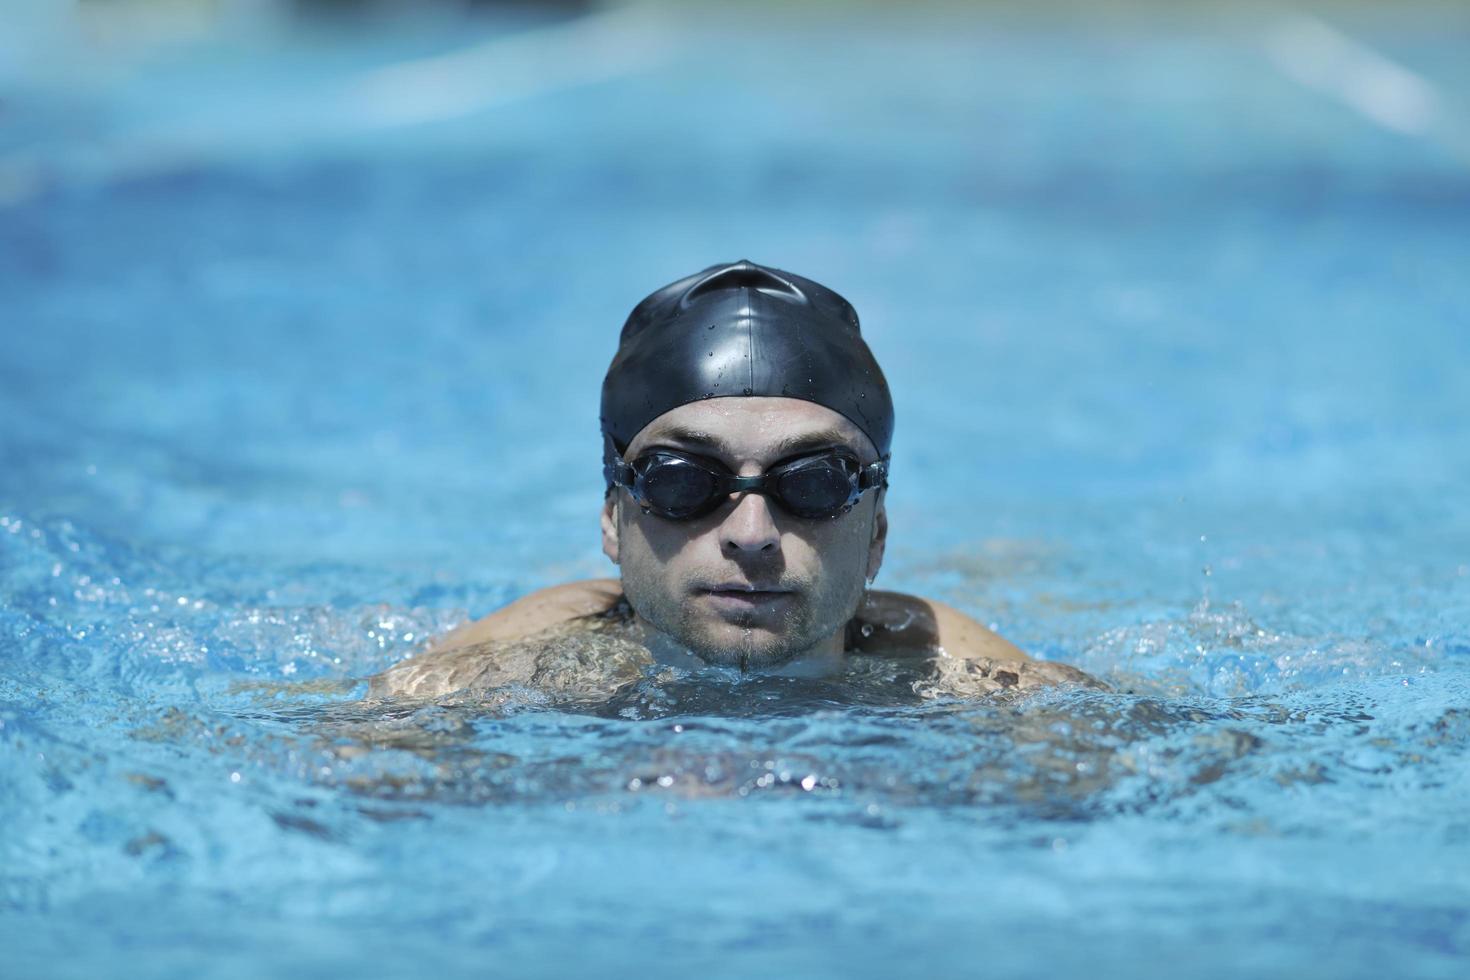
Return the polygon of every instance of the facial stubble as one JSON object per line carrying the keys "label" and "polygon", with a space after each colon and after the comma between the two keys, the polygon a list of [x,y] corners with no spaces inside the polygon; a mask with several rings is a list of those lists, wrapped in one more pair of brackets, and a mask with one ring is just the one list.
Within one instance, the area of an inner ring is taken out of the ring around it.
{"label": "facial stubble", "polygon": [[[863,577],[855,580],[849,595],[828,598],[823,607],[838,603],[836,613],[828,612],[829,623],[813,624],[823,611],[813,604],[823,598],[815,591],[815,582],[782,580],[781,587],[791,589],[790,607],[781,611],[775,622],[768,622],[758,609],[726,617],[700,607],[698,592],[691,594],[680,582],[667,587],[658,574],[650,574],[642,561],[622,562],[624,592],[639,617],[684,649],[710,665],[736,667],[741,670],[777,668],[801,657],[843,629],[860,607],[865,589]],[[628,541],[628,529],[620,506],[618,517],[622,541]],[[731,628],[740,631],[737,639],[727,636]],[[852,529],[864,541],[864,530]],[[660,569],[664,566],[654,562],[651,568]]]}

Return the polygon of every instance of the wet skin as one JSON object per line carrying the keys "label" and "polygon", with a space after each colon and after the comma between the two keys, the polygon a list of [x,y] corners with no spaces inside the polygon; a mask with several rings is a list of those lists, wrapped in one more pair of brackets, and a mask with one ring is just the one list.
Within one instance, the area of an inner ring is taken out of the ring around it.
{"label": "wet skin", "polygon": [[[711,515],[678,522],[644,512],[624,489],[609,494],[601,513],[603,551],[620,568],[621,578],[583,581],[542,590],[445,636],[427,652],[374,678],[375,695],[437,696],[490,681],[528,683],[531,666],[518,667],[517,643],[594,626],[625,598],[631,610],[630,637],[656,662],[688,667],[713,665],[802,676],[839,675],[849,654],[930,658],[964,689],[984,690],[1092,680],[1073,668],[1036,661],[971,618],[940,603],[898,593],[870,591],[865,587],[881,566],[888,530],[882,490],[867,490],[850,512],[831,519],[800,519],[757,492],[731,494]],[[736,397],[689,403],[658,417],[637,435],[624,454],[629,461],[652,449],[676,449],[716,461],[738,475],[754,476],[791,459],[834,448],[846,449],[866,464],[878,458],[870,440],[846,418],[822,406],[790,398]]]}
{"label": "wet skin", "polygon": [[[704,663],[762,670],[785,667],[808,670],[830,668],[844,653],[845,628],[862,601],[866,580],[878,574],[888,527],[881,490],[868,490],[849,512],[826,520],[792,516],[762,493],[733,494],[711,514],[680,522],[644,512],[624,489],[609,497],[602,513],[603,552],[621,568],[622,587],[656,656],[667,660],[691,652]],[[865,465],[878,459],[873,445],[849,420],[825,407],[791,398],[720,398],[688,404],[664,414],[639,432],[624,455],[633,460],[652,450],[669,449],[700,455],[741,476],[756,476],[783,462],[833,449],[848,450]]]}

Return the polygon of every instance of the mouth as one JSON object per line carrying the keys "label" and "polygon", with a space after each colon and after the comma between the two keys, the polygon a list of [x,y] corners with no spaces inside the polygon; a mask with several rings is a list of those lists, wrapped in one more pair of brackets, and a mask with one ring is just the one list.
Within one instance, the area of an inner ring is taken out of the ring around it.
{"label": "mouth", "polygon": [[774,585],[728,582],[702,588],[698,591],[718,607],[735,610],[749,610],[777,606],[789,601],[795,596],[795,591]]}

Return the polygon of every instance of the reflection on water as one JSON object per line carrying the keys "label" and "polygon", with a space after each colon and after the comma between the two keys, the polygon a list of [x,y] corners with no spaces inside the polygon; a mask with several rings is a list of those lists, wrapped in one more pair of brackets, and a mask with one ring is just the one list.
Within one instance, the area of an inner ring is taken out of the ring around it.
{"label": "reflection on water", "polygon": [[[650,663],[594,697],[588,680],[621,676],[627,668],[598,669],[597,650],[617,652],[624,639],[595,631],[565,648],[561,667],[578,681],[548,688],[518,683],[471,689],[440,698],[348,698],[364,689],[347,681],[252,686],[232,714],[256,734],[229,738],[230,724],[208,725],[182,712],[166,711],[161,723],[137,728],[133,737],[229,748],[268,768],[283,768],[320,790],[346,793],[356,813],[373,821],[428,818],[441,806],[620,807],[647,797],[673,802],[767,800],[801,806],[807,818],[891,824],[908,808],[944,808],[983,821],[1047,820],[1088,821],[1107,814],[1166,811],[1237,781],[1286,787],[1387,773],[1421,763],[1428,748],[1470,742],[1463,711],[1450,710],[1406,740],[1377,737],[1366,704],[1352,694],[1307,699],[1168,699],[1069,686],[965,696],[937,693],[934,663],[873,657],[853,658],[844,676],[822,679],[746,675],[720,668],[690,671]],[[337,833],[312,814],[319,801],[311,796],[273,815],[281,828],[317,835]],[[540,641],[522,651],[548,667],[555,645]]]}
{"label": "reflection on water", "polygon": [[[1087,608],[1053,626],[1078,632],[1060,652],[1113,682],[1113,689],[1007,686],[981,663],[856,656],[840,677],[806,679],[658,667],[614,627],[463,653],[464,689],[439,698],[387,696],[365,680],[433,661],[417,651],[461,617],[451,611],[376,605],[351,596],[331,604],[293,602],[228,565],[173,567],[68,523],[6,518],[0,524],[11,606],[0,610],[9,659],[0,682],[0,768],[8,833],[0,838],[0,906],[25,917],[98,900],[98,880],[128,884],[127,899],[106,913],[124,946],[157,928],[128,916],[140,896],[196,930],[229,921],[234,943],[304,923],[313,941],[341,915],[363,934],[419,935],[434,949],[477,942],[528,906],[575,918],[561,935],[623,928],[630,886],[673,932],[746,942],[802,918],[814,895],[831,896],[816,925],[856,943],[869,921],[845,896],[860,893],[887,918],[952,916],[1001,887],[1013,919],[1090,913],[1089,896],[1111,909],[1155,901],[1154,881],[1187,880],[1186,906],[1209,922],[1234,865],[1274,843],[1273,860],[1328,880],[1341,863],[1345,888],[1399,889],[1400,902],[1416,901],[1425,871],[1400,872],[1404,848],[1462,847],[1470,690],[1442,650],[1439,663],[1343,660],[1332,637],[1293,632],[1231,604],[1198,604],[1160,619]],[[1246,693],[1217,697],[1207,667],[1238,664]],[[689,903],[711,881],[726,889],[726,910],[713,921]],[[1279,665],[1301,663],[1321,668],[1288,675]],[[1423,922],[1450,921],[1432,907]]]}
{"label": "reflection on water", "polygon": [[[594,16],[557,30],[548,14],[282,46],[233,25],[216,43],[128,60],[88,42],[71,58],[38,40],[11,51],[51,82],[0,91],[13,133],[0,164],[0,282],[6,327],[0,385],[0,974],[382,975],[897,976],[1202,976],[1460,977],[1469,951],[1470,610],[1464,165],[1433,140],[1390,131],[1291,71],[1327,50],[1330,70],[1435,85],[1449,127],[1468,64],[1443,4],[1333,4],[1324,18],[1355,44],[1279,46],[1279,11],[1084,4],[1032,21],[1010,5],[798,5],[809,18],[670,5],[661,41],[628,47],[628,18]],[[1039,657],[1084,668],[1114,689],[987,693],[1002,681],[948,665],[856,661],[843,684],[660,671],[601,649],[527,651],[513,677],[466,659],[466,695],[390,701],[365,684],[462,620],[551,582],[597,574],[596,386],[626,307],[655,282],[746,249],[849,291],[901,403],[885,586],[951,601]],[[395,84],[471,67],[464,122],[366,131],[403,106],[432,111],[454,87]],[[125,16],[160,4],[30,4],[23,21]],[[260,4],[169,4],[249,18]]]}

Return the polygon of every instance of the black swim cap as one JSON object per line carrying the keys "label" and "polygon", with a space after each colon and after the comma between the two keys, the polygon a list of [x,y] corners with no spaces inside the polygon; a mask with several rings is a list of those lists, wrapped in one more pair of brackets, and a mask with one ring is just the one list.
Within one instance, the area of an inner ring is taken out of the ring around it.
{"label": "black swim cap", "polygon": [[607,462],[621,454],[639,431],[663,413],[692,401],[729,396],[777,396],[809,400],[843,414],[870,438],[881,458],[888,455],[894,422],[892,401],[883,374],[860,334],[858,315],[843,297],[812,280],[744,261],[713,266],[655,291],[636,306],[622,329],[619,347],[602,385],[601,420]]}

